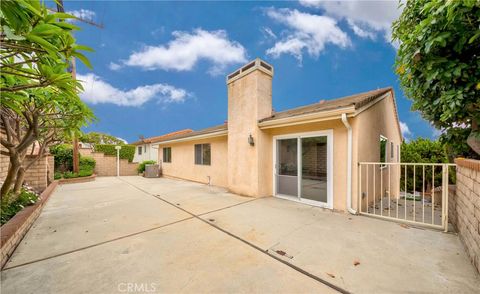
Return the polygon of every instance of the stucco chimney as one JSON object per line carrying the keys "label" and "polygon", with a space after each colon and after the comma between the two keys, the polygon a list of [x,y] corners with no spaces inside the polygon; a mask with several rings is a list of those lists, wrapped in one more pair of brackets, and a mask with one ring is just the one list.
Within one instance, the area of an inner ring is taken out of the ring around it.
{"label": "stucco chimney", "polygon": [[[265,141],[268,140],[258,127],[258,120],[272,115],[272,88],[273,66],[258,58],[249,63],[227,76],[228,100],[228,184],[231,191],[237,193],[250,196],[264,196],[262,185],[262,177],[259,173],[259,165],[262,165],[262,152],[266,145]],[[253,139],[253,145],[251,139],[249,140],[250,135]]]}

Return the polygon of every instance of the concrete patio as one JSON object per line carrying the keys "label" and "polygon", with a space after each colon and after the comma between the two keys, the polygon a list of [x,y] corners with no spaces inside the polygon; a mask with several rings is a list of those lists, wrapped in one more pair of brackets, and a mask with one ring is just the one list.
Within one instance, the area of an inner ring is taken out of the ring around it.
{"label": "concrete patio", "polygon": [[471,265],[457,236],[427,229],[419,229],[370,218],[337,213],[272,197],[256,199],[230,194],[222,189],[185,181],[166,179],[149,179],[134,176],[117,178],[98,178],[93,182],[60,186],[52,196],[41,214],[1,273],[1,293],[111,293],[126,292],[129,286],[153,292],[254,292],[261,293],[280,292],[289,293],[296,292],[336,293],[335,288],[354,293],[401,293],[405,292],[442,293],[476,293],[480,287],[480,277]]}

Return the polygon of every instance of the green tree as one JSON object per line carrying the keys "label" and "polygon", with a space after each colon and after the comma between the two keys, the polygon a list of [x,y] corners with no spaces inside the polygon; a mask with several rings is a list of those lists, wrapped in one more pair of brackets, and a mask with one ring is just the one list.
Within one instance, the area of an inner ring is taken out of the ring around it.
{"label": "green tree", "polygon": [[[480,154],[480,43],[480,0],[470,0],[449,1],[441,0],[416,0],[406,2],[404,9],[400,17],[393,25],[393,39],[400,42],[396,60],[396,71],[400,78],[400,83],[407,97],[413,100],[413,110],[419,110],[424,118],[431,122],[435,127],[444,131],[444,141],[448,141],[453,146],[459,143],[449,139],[458,138],[458,128],[465,129],[468,134],[466,142],[476,153]],[[457,135],[450,135],[453,131]]]}
{"label": "green tree", "polygon": [[[89,62],[78,50],[89,50],[88,47],[77,45],[71,34],[77,27],[63,20],[75,17],[70,14],[49,12],[43,2],[36,0],[2,0],[0,4],[1,9],[0,18],[1,29],[0,40],[0,79],[1,101],[1,127],[5,132],[0,141],[5,148],[1,152],[10,158],[9,170],[0,192],[2,202],[10,192],[14,184],[13,195],[18,195],[22,184],[25,172],[32,164],[46,153],[51,145],[57,143],[59,139],[71,134],[80,132],[80,128],[93,119],[93,112],[79,99],[78,92],[82,89],[81,84],[76,81],[68,71],[72,57],[78,58],[89,67]],[[38,155],[27,164],[25,158],[28,152]]]}
{"label": "green tree", "polygon": [[[401,148],[401,161],[405,163],[448,163],[448,157],[444,145],[440,142],[422,138],[418,138],[412,141],[402,143]],[[407,191],[413,191],[413,174],[415,168],[415,190],[420,192],[423,188],[423,181],[425,181],[425,189],[428,191],[434,182],[436,187],[441,185],[442,176],[441,172],[442,170],[440,166],[436,167],[434,171],[434,181],[432,179],[432,166],[416,166],[416,167],[409,165],[407,168]],[[405,174],[402,170],[401,175],[401,188],[404,189]]]}
{"label": "green tree", "polygon": [[124,141],[114,136],[105,133],[97,132],[90,132],[88,133],[82,134],[79,139],[79,141],[86,143],[97,144],[107,144],[124,145],[125,143]]}

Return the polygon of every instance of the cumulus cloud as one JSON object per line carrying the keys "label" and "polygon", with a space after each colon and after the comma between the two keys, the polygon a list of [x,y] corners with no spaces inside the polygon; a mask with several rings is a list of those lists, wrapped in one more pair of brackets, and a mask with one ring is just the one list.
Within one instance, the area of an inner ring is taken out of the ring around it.
{"label": "cumulus cloud", "polygon": [[85,91],[80,94],[81,99],[88,103],[94,104],[109,103],[121,106],[140,106],[153,99],[159,103],[178,103],[183,102],[191,95],[186,90],[166,84],[156,84],[141,86],[133,89],[127,90],[118,89],[111,85],[95,74],[90,73],[85,75],[79,74],[77,75],[77,79],[82,82]]}
{"label": "cumulus cloud", "polygon": [[309,0],[299,0],[300,4],[306,7],[318,8],[324,10],[326,14],[333,17],[338,20],[345,19],[356,35],[363,38],[371,38],[378,34],[382,34],[386,41],[391,42],[391,28],[392,22],[398,18],[402,11],[397,0],[369,1],[371,0],[341,1],[331,1]]}
{"label": "cumulus cloud", "polygon": [[278,9],[270,8],[266,10],[267,16],[276,21],[285,25],[288,29],[284,37],[275,43],[273,47],[268,49],[266,53],[273,57],[278,57],[282,54],[291,54],[300,61],[302,60],[304,51],[316,59],[328,43],[343,48],[350,46],[350,40],[345,32],[344,32],[337,26],[337,22],[331,17],[306,13],[293,9]]}
{"label": "cumulus cloud", "polygon": [[71,14],[78,18],[90,21],[92,21],[96,15],[97,14],[93,11],[85,9],[81,9],[79,10],[67,11],[67,13]]}
{"label": "cumulus cloud", "polygon": [[109,67],[110,69],[114,71],[118,70],[122,68],[122,65],[118,64],[119,63],[110,62]]}
{"label": "cumulus cloud", "polygon": [[403,136],[403,137],[407,137],[411,135],[412,133],[409,128],[407,124],[401,121],[400,122],[399,121],[400,125],[401,132]]}
{"label": "cumulus cloud", "polygon": [[191,71],[199,61],[205,60],[211,63],[209,73],[214,75],[223,73],[225,67],[232,64],[243,63],[247,61],[246,54],[246,49],[239,43],[235,41],[230,41],[225,30],[207,31],[199,28],[192,32],[176,31],[172,33],[174,39],[165,45],[153,46],[147,46],[141,50],[130,55],[127,60],[122,61],[122,65],[128,66],[139,67],[148,70],[154,70],[159,69],[164,70],[187,71]]}

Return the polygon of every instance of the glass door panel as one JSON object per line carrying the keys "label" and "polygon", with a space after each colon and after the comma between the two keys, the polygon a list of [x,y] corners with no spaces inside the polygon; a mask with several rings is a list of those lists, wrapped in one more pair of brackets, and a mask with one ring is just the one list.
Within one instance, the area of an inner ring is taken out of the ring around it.
{"label": "glass door panel", "polygon": [[327,203],[327,155],[327,136],[321,136],[317,137],[306,137],[301,139],[301,159],[302,163],[301,182],[301,198]]}
{"label": "glass door panel", "polygon": [[277,140],[277,163],[276,167],[277,187],[277,194],[288,195],[298,197],[298,152],[297,137],[292,139],[281,139]]}

